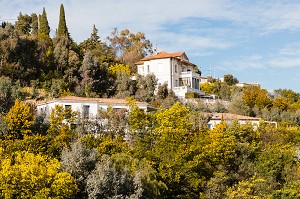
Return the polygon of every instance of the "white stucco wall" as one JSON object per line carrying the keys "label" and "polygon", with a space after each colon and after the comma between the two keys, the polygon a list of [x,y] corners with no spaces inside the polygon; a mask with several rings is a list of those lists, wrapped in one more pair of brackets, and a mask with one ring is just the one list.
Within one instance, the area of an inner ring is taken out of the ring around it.
{"label": "white stucco wall", "polygon": [[[250,121],[248,120],[238,120],[239,124],[244,124],[251,123],[254,127],[258,127],[259,125],[259,121],[257,120]],[[223,121],[221,120],[210,120],[208,123],[208,127],[211,129],[213,129],[219,124]],[[227,120],[226,123],[231,124],[232,122],[232,120]]]}
{"label": "white stucco wall", "polygon": [[[49,117],[52,109],[54,109],[56,105],[63,106],[63,108],[66,108],[66,106],[71,106],[72,110],[82,114],[84,111],[84,106],[89,106],[89,118],[92,118],[97,116],[99,110],[107,111],[108,107],[112,107],[114,109],[124,109],[122,108],[128,109],[129,107],[126,103],[122,104],[118,103],[114,104],[113,103],[109,104],[101,103],[94,101],[65,101],[56,100],[52,101],[37,105],[37,113],[38,115],[45,114],[46,121]],[[140,109],[147,110],[148,107],[147,104],[137,104],[137,105]]]}
{"label": "white stucco wall", "polygon": [[[158,80],[158,84],[159,84],[167,83],[169,89],[173,88],[170,86],[174,83],[172,82],[171,84],[171,80],[170,59],[157,59],[155,60],[145,61],[143,65],[139,65],[138,68],[138,73],[141,75],[145,76],[151,73],[153,73],[156,77]],[[149,72],[148,70],[149,68]]]}
{"label": "white stucco wall", "polygon": [[181,77],[181,73],[184,72],[189,71],[187,70],[193,71],[193,66],[189,65],[187,65],[183,66],[178,59],[174,58],[167,58],[163,59],[158,59],[146,61],[141,65],[138,65],[138,73],[141,75],[145,76],[151,73],[155,75],[158,80],[158,84],[168,83],[168,88],[173,90],[174,86],[175,87],[181,86],[179,84],[179,78]]}
{"label": "white stucco wall", "polygon": [[[99,107],[97,103],[95,102],[70,102],[60,101],[62,102],[56,101],[52,101],[54,102],[51,102],[43,104],[37,106],[37,114],[39,115],[43,113],[47,114],[46,115],[46,118],[48,118],[50,114],[52,109],[54,109],[56,105],[63,106],[63,108],[66,108],[66,106],[71,106],[73,112],[74,111],[75,111],[79,113],[83,113],[83,110],[84,106],[89,106],[89,117],[93,117],[97,115]],[[107,109],[107,107],[103,106],[104,109]]]}

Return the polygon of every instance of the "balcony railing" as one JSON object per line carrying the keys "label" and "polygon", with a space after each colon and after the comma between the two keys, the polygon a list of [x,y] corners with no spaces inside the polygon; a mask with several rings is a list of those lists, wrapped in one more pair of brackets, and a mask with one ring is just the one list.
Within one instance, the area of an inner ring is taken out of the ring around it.
{"label": "balcony railing", "polygon": [[186,86],[180,86],[178,87],[174,87],[173,90],[175,92],[183,91],[188,92],[195,92],[200,94],[204,94],[205,93],[201,90],[193,88]]}
{"label": "balcony railing", "polygon": [[181,77],[190,77],[199,78],[200,80],[200,75],[199,74],[192,71],[187,71],[185,72],[181,72]]}

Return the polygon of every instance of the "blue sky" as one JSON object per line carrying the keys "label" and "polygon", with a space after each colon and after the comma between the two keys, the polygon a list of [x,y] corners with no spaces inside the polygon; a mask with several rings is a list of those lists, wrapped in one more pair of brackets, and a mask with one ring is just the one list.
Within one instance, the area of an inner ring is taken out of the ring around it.
{"label": "blue sky", "polygon": [[238,1],[234,0],[153,0],[149,1],[143,0],[61,0],[0,0],[0,20],[11,19],[16,19],[20,11],[24,14],[41,13],[43,7],[45,7],[53,35],[58,23],[59,7],[62,2],[65,7],[67,24],[72,37],[78,44],[90,36],[93,24],[98,28],[100,37],[104,42],[116,26],[120,30],[127,28],[132,32],[144,32],[149,40],[161,51],[172,52],[185,51],[191,62],[199,66],[204,76],[212,75],[216,77],[221,77],[225,74],[232,74],[241,82],[257,82],[270,91],[280,88],[291,89],[300,93],[300,0],[249,1],[243,0]]}

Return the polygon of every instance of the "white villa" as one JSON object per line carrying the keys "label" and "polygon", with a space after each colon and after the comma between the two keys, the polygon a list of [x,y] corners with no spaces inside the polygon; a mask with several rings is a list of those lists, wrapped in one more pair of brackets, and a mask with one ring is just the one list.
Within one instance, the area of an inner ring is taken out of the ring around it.
{"label": "white villa", "polygon": [[[89,118],[94,118],[98,115],[98,111],[101,110],[106,111],[110,107],[113,109],[129,109],[129,105],[127,103],[126,99],[103,98],[89,98],[70,96],[66,96],[68,97],[64,97],[55,99],[49,101],[41,102],[37,104],[37,114],[40,115],[45,114],[45,119],[47,122],[47,118],[48,119],[52,109],[54,109],[56,105],[62,106],[65,108],[71,107],[72,111],[75,111]],[[149,103],[143,102],[138,102],[137,100],[136,104],[139,108],[144,110],[147,111],[150,107]]]}
{"label": "white villa", "polygon": [[174,91],[175,95],[181,98],[185,98],[185,93],[189,92],[193,92],[198,96],[205,95],[203,91],[200,90],[200,74],[195,72],[194,68],[196,65],[190,62],[185,52],[171,53],[161,52],[154,55],[146,57],[142,59],[136,63],[138,70],[138,74],[145,76],[148,74],[153,73],[158,80],[158,84],[162,84],[167,83],[169,89]]}

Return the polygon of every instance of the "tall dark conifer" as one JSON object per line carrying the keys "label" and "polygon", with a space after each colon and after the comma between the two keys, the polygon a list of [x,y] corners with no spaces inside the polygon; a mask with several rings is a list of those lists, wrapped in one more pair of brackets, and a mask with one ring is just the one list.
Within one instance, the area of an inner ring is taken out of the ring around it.
{"label": "tall dark conifer", "polygon": [[43,8],[43,12],[39,20],[39,27],[38,34],[41,35],[47,36],[50,37],[49,35],[50,33],[50,29],[49,24],[47,19],[47,15],[45,9],[46,8]]}
{"label": "tall dark conifer", "polygon": [[61,4],[60,8],[60,12],[59,23],[57,33],[58,36],[66,36],[68,35],[68,31],[65,18],[65,13],[63,4]]}
{"label": "tall dark conifer", "polygon": [[54,67],[53,62],[54,64],[53,53],[53,45],[52,40],[50,37],[50,29],[45,8],[43,8],[43,10],[42,15],[39,15],[38,22],[38,39],[39,57],[39,61],[40,59],[42,73],[48,74],[48,72],[52,70]]}
{"label": "tall dark conifer", "polygon": [[32,22],[32,27],[31,34],[33,35],[37,35],[38,33],[38,18],[37,14],[33,13],[31,14]]}

